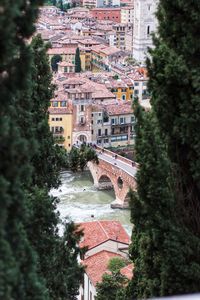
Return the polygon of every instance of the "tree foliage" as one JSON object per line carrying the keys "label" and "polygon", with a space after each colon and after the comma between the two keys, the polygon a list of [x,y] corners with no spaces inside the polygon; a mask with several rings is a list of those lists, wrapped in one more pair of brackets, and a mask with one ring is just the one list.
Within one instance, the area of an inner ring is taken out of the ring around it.
{"label": "tree foliage", "polygon": [[59,181],[58,175],[61,165],[62,154],[55,148],[52,136],[49,131],[48,120],[48,111],[49,101],[52,96],[53,88],[50,83],[51,79],[46,51],[46,47],[42,42],[41,37],[33,38],[31,46],[24,43],[33,33],[34,28],[33,24],[36,20],[38,8],[42,1],[18,1],[11,5],[8,1],[1,2],[1,9],[4,13],[0,15],[0,29],[1,39],[0,44],[2,52],[0,59],[0,91],[1,99],[7,100],[0,102],[1,111],[0,126],[1,157],[0,166],[1,171],[0,180],[1,199],[0,210],[0,298],[5,300],[14,299],[26,300],[61,299],[75,299],[83,269],[77,264],[77,256],[80,249],[76,246],[82,234],[78,232],[73,223],[67,224],[62,238],[58,234],[58,226],[60,222],[56,209],[57,200],[49,196],[49,189],[58,185]]}
{"label": "tree foliage", "polygon": [[148,63],[150,78],[150,87],[152,94],[152,101],[159,123],[159,125],[167,140],[169,158],[173,165],[173,174],[176,179],[175,185],[176,193],[176,200],[179,207],[179,217],[182,224],[188,228],[196,236],[200,237],[200,184],[200,136],[197,128],[200,128],[200,122],[199,113],[200,109],[199,92],[200,78],[199,80],[200,63],[198,54],[200,49],[198,30],[200,23],[199,12],[200,14],[200,6],[199,1],[174,1],[171,7],[167,1],[161,0],[157,14],[159,22],[159,35],[154,41],[156,48],[151,51],[152,61]]}
{"label": "tree foliage", "polygon": [[58,54],[54,55],[51,59],[51,65],[52,71],[57,72],[58,70],[58,63],[62,61],[62,59],[61,55]]}
{"label": "tree foliage", "polygon": [[108,265],[108,269],[112,272],[115,273],[113,272],[118,272],[119,270],[125,266],[126,266],[126,262],[125,259],[124,259],[121,257],[114,257],[112,258],[111,258]]}
{"label": "tree foliage", "polygon": [[63,237],[58,235],[58,226],[62,224],[56,211],[58,200],[48,195],[50,188],[59,186],[59,174],[61,167],[65,165],[66,159],[66,153],[60,148],[54,144],[54,140],[50,132],[48,122],[48,108],[53,95],[54,87],[51,83],[52,79],[48,62],[47,51],[48,46],[44,44],[40,36],[36,36],[32,41],[31,45],[33,53],[33,62],[32,79],[34,83],[34,87],[31,96],[34,101],[32,109],[32,114],[33,118],[32,125],[38,146],[35,154],[32,159],[33,169],[32,179],[33,183],[32,187],[28,190],[29,194],[30,214],[30,221],[27,225],[30,240],[38,257],[38,269],[40,276],[44,279],[50,299],[75,299],[83,271],[77,261],[77,257],[80,251],[76,244],[81,236],[73,224],[66,224]]}
{"label": "tree foliage", "polygon": [[75,58],[75,71],[76,73],[80,73],[81,71],[81,65],[80,52],[79,48],[76,49]]}
{"label": "tree foliage", "polygon": [[102,282],[98,283],[97,282],[96,289],[97,293],[96,300],[121,300],[121,299],[125,300],[124,296],[125,290],[125,286],[127,285],[128,281],[128,279],[118,271],[119,272],[113,272],[110,274],[104,274],[102,280]]}
{"label": "tree foliage", "polygon": [[30,161],[35,148],[33,136],[29,140],[24,137],[21,122],[23,115],[26,120],[30,119],[30,111],[31,103],[29,98],[23,97],[25,89],[28,92],[31,88],[30,71],[31,73],[31,52],[29,47],[25,43],[25,39],[29,38],[33,32],[34,28],[33,24],[36,20],[38,11],[37,8],[41,1],[28,2],[22,1],[16,1],[12,5],[7,1],[1,1],[0,30],[1,39],[0,44],[1,49],[0,64],[0,109],[1,113],[0,124],[0,142],[1,146],[0,177],[1,204],[0,211],[0,298],[5,300],[10,299],[47,299],[44,288],[43,281],[38,275],[36,265],[36,255],[27,236],[26,229],[24,225],[28,218],[27,203],[26,196],[23,187],[29,185],[31,181],[31,168]]}
{"label": "tree foliage", "polygon": [[98,158],[96,152],[91,147],[84,144],[83,144],[79,147],[81,148],[73,147],[69,153],[68,158],[68,165],[71,171],[75,172],[79,170],[83,171],[88,161],[93,161],[97,163],[98,163]]}
{"label": "tree foliage", "polygon": [[150,51],[151,57],[147,62],[150,79],[149,88],[152,95],[151,99],[153,110],[152,117],[145,116],[139,120],[138,136],[136,144],[137,148],[137,156],[140,167],[137,177],[138,181],[138,194],[132,195],[132,221],[135,226],[133,231],[131,253],[135,266],[130,297],[141,298],[156,296],[169,295],[199,292],[200,270],[200,221],[200,135],[197,129],[200,128],[199,73],[200,69],[199,46],[200,5],[199,1],[174,1],[160,0],[157,15],[159,23],[157,35],[154,39],[155,48]]}

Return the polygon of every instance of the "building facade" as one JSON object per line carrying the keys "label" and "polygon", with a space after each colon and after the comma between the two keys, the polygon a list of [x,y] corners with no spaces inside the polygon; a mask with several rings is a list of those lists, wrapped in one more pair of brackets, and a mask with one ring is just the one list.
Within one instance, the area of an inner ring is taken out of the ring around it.
{"label": "building facade", "polygon": [[157,22],[155,14],[157,5],[157,0],[134,0],[134,15],[133,38],[133,58],[137,61],[141,63],[144,63],[147,56],[147,52],[148,48],[153,46],[152,40],[152,36],[151,34],[156,31],[157,23]]}

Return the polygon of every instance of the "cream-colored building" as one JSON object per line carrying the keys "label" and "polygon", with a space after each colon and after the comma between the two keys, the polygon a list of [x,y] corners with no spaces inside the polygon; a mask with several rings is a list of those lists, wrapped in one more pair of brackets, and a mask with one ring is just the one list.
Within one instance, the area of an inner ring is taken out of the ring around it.
{"label": "cream-colored building", "polygon": [[133,23],[134,10],[133,7],[122,7],[121,10],[121,23],[125,24],[132,23]]}

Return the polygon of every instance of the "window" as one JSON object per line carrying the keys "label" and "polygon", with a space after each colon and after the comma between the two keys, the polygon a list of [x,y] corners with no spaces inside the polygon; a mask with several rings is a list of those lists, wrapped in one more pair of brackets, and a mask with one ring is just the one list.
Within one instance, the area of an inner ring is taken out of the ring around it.
{"label": "window", "polygon": [[104,143],[108,143],[110,141],[108,139],[104,139]]}
{"label": "window", "polygon": [[135,95],[138,95],[139,93],[138,89],[137,91],[136,89],[134,92]]}
{"label": "window", "polygon": [[139,86],[139,83],[137,82],[134,83],[135,86]]}
{"label": "window", "polygon": [[62,121],[62,118],[60,118],[60,121]]}
{"label": "window", "polygon": [[61,106],[62,107],[66,107],[66,101],[62,101],[60,102]]}
{"label": "window", "polygon": [[131,123],[134,123],[135,121],[135,117],[133,115],[131,118]]}
{"label": "window", "polygon": [[122,96],[122,100],[126,100],[126,95],[124,93]]}
{"label": "window", "polygon": [[105,134],[107,137],[108,133],[108,129],[105,129]]}
{"label": "window", "polygon": [[111,124],[114,125],[115,123],[115,119],[113,117],[111,120]]}
{"label": "window", "polygon": [[120,117],[120,124],[123,124],[124,122],[124,118],[122,117]]}
{"label": "window", "polygon": [[68,139],[70,139],[70,136],[68,136]]}
{"label": "window", "polygon": [[52,121],[54,121],[54,118],[52,118]]}
{"label": "window", "polygon": [[56,121],[59,121],[59,118],[56,118]]}
{"label": "window", "polygon": [[102,120],[97,120],[97,124],[101,124],[102,122]]}
{"label": "window", "polygon": [[84,117],[81,117],[80,119],[80,123],[83,124],[84,124]]}
{"label": "window", "polygon": [[98,136],[101,136],[101,129],[98,129]]}
{"label": "window", "polygon": [[101,113],[99,113],[99,116],[101,116]]}
{"label": "window", "polygon": [[151,34],[150,33],[150,26],[148,24],[147,29],[147,35]]}
{"label": "window", "polygon": [[53,107],[58,107],[58,101],[53,101],[53,105],[52,103]]}
{"label": "window", "polygon": [[94,132],[92,129],[91,132],[92,136]]}
{"label": "window", "polygon": [[80,111],[83,112],[84,110],[84,105],[81,105],[80,107]]}

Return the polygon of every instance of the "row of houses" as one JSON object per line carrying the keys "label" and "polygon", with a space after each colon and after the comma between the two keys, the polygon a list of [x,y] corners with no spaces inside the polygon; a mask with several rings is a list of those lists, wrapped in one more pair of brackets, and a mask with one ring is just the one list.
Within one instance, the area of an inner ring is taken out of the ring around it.
{"label": "row of houses", "polygon": [[109,91],[104,85],[93,82],[89,80],[83,80],[76,78],[70,78],[59,82],[62,87],[51,101],[51,105],[49,109],[49,121],[50,129],[54,136],[56,143],[70,151],[73,144],[76,144],[80,142],[94,143],[104,147],[129,145],[134,143],[134,124],[135,122],[130,101],[123,103],[117,103],[114,94]]}
{"label": "row of houses", "polygon": [[54,83],[58,86],[51,103],[49,110],[49,125],[57,144],[69,151],[73,145],[80,142],[91,143],[104,147],[112,147],[125,146],[134,144],[135,132],[135,119],[132,107],[132,99],[136,96],[140,95],[142,104],[146,96],[146,92],[147,88],[143,80],[138,77],[136,72],[135,76],[135,80],[128,78],[116,79],[116,77],[108,77],[108,73],[104,72],[103,74],[87,72],[82,74],[58,73],[54,76]]}

